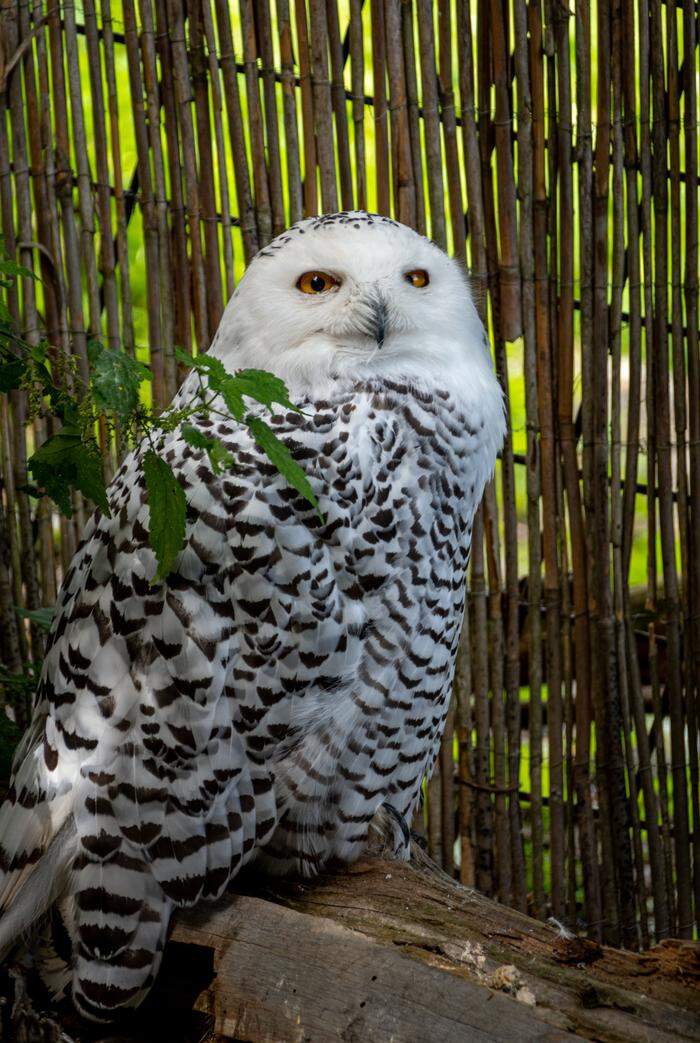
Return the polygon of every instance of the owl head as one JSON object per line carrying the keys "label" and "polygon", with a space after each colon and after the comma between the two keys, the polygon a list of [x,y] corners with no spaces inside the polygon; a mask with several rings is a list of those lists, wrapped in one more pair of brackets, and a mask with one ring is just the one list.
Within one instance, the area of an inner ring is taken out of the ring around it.
{"label": "owl head", "polygon": [[466,383],[494,382],[486,338],[472,300],[465,271],[430,240],[390,218],[358,211],[325,215],[299,222],[260,251],[247,269],[227,307],[211,349],[229,368],[252,367],[272,370],[297,390],[320,389],[330,381],[348,379],[354,382],[383,376],[430,384],[438,381],[455,388]]}

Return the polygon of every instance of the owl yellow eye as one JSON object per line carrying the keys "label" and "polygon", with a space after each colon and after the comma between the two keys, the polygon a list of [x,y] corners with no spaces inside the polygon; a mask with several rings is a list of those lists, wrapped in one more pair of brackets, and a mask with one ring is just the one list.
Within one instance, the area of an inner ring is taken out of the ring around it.
{"label": "owl yellow eye", "polygon": [[308,294],[321,294],[338,287],[340,283],[338,279],[328,273],[319,271],[310,271],[301,275],[297,283],[297,288],[302,292]]}
{"label": "owl yellow eye", "polygon": [[430,280],[427,270],[418,269],[406,272],[404,278],[416,288],[422,288],[428,285]]}

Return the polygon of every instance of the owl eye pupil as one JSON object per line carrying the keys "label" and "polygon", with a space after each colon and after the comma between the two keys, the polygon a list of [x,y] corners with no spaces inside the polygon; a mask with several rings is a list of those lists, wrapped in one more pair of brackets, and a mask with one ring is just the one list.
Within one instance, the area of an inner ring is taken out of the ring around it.
{"label": "owl eye pupil", "polygon": [[405,279],[412,285],[417,288],[422,288],[428,285],[431,280],[427,271],[422,269],[418,269],[410,271],[405,274]]}
{"label": "owl eye pupil", "polygon": [[336,289],[341,285],[340,280],[333,275],[325,272],[312,270],[304,273],[300,276],[296,284],[298,289],[305,294],[314,295],[320,295]]}

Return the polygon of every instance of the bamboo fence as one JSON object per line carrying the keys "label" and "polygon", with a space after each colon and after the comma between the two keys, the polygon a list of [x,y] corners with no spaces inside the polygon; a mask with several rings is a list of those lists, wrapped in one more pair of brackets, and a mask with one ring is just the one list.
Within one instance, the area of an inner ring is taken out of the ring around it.
{"label": "bamboo fence", "polygon": [[[357,206],[395,215],[465,261],[508,399],[510,433],[474,530],[467,613],[450,718],[424,810],[429,851],[451,874],[519,908],[559,919],[614,944],[642,947],[670,935],[692,937],[700,908],[700,789],[698,775],[700,692],[700,358],[698,340],[698,3],[692,0],[239,0],[1,0],[0,12],[0,218],[6,253],[42,277],[6,291],[10,309],[30,344],[47,337],[54,357],[85,374],[91,337],[149,362],[156,405],[166,405],[182,378],[172,348],[206,350],[242,267],[270,238],[304,215]],[[45,419],[28,422],[25,394],[0,395],[0,654],[9,674],[26,673],[41,656],[42,630],[17,611],[51,605],[87,516],[78,497],[73,521],[60,518],[27,480],[27,453],[49,433]],[[9,711],[23,724],[28,707],[4,692]],[[107,475],[125,447],[104,445]]]}

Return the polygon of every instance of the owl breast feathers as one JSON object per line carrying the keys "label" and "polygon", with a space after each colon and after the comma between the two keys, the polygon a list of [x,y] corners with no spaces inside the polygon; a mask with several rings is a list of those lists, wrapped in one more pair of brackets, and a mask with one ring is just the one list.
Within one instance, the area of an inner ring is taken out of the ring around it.
{"label": "owl breast feathers", "polygon": [[[166,436],[162,451],[188,498],[186,543],[170,576],[154,584],[155,560],[150,546],[141,448],[129,455],[108,491],[112,518],[95,513],[63,584],[34,712],[0,821],[0,942],[6,948],[34,921],[36,958],[54,991],[70,990],[81,1013],[102,1021],[141,1001],[157,973],[172,908],[218,897],[243,865],[253,859],[267,871],[312,875],[328,864],[356,859],[366,846],[370,822],[385,803],[409,820],[435,759],[449,702],[464,601],[464,585],[472,521],[503,435],[502,402],[463,277],[439,250],[409,230],[367,215],[345,214],[297,226],[254,262],[229,306],[212,349],[231,370],[253,363],[285,377],[302,412],[276,412],[270,423],[309,477],[322,517],[272,467],[245,427],[227,419],[196,417],[193,424],[226,444],[235,464],[215,476],[203,451],[190,447],[177,430]],[[461,328],[443,333],[440,297],[418,300],[430,326],[422,329],[410,295],[429,293],[435,285],[460,296],[466,317]],[[328,314],[296,282],[308,272],[332,275]],[[59,959],[44,912],[54,903],[71,941],[71,955]],[[254,311],[266,271],[272,274],[266,292],[280,299],[278,320]],[[428,285],[398,281],[416,269],[428,276]],[[355,234],[355,255],[333,240]],[[191,377],[178,394],[184,402],[195,392]],[[288,296],[300,320],[283,315]],[[371,255],[360,274],[360,246]]]}

